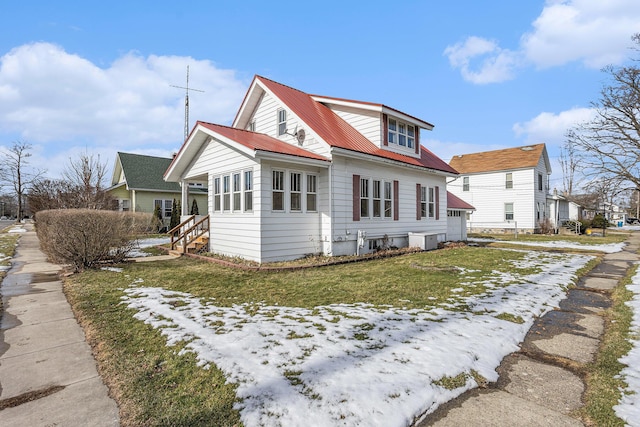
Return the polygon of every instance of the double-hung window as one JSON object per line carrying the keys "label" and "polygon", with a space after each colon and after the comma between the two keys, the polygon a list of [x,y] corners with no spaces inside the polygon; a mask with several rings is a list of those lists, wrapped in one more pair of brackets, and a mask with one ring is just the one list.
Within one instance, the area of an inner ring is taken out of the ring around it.
{"label": "double-hung window", "polygon": [[428,187],[423,186],[421,187],[420,188],[420,193],[421,197],[420,200],[421,218],[423,218],[427,217],[427,211],[428,201],[427,203],[428,198],[427,195],[428,191]]}
{"label": "double-hung window", "polygon": [[241,181],[241,173],[235,173],[232,175],[233,179],[233,211],[237,211],[241,210],[241,188],[242,190]]}
{"label": "double-hung window", "polygon": [[388,121],[388,143],[397,144],[397,122],[395,119],[389,118]]}
{"label": "double-hung window", "polygon": [[508,189],[512,189],[513,187],[513,174],[511,173],[506,173],[505,182],[505,188]]}
{"label": "double-hung window", "polygon": [[510,221],[514,220],[514,204],[512,203],[505,203],[504,207],[505,213],[505,221]]}
{"label": "double-hung window", "polygon": [[252,206],[253,199],[252,190],[253,186],[252,177],[252,172],[253,171],[249,170],[244,172],[244,212],[253,211],[253,204]]}
{"label": "double-hung window", "polygon": [[317,175],[306,175],[307,184],[306,205],[306,211],[311,212],[317,211]]}
{"label": "double-hung window", "polygon": [[275,170],[272,174],[272,209],[276,211],[284,211],[284,194],[285,186],[284,188],[285,175],[284,171],[279,171]]}
{"label": "double-hung window", "polygon": [[365,178],[361,178],[360,183],[360,216],[364,218],[369,217],[369,179]]}
{"label": "double-hung window", "polygon": [[171,217],[172,209],[172,200],[168,199],[164,200],[160,199],[156,199],[155,201],[154,199],[154,208],[155,208],[159,207],[162,215],[165,218]]}
{"label": "double-hung window", "polygon": [[214,211],[220,211],[221,209],[221,195],[220,190],[221,190],[220,186],[221,182],[220,177],[216,177],[215,179],[214,177]]}
{"label": "double-hung window", "polygon": [[286,110],[280,108],[277,112],[277,118],[278,136],[284,135],[286,133],[287,127],[287,115]]}
{"label": "double-hung window", "polygon": [[398,125],[398,145],[402,146],[406,146],[407,140],[406,142],[407,137],[406,133],[406,124],[399,122]]}
{"label": "double-hung window", "polygon": [[543,191],[543,178],[542,173],[538,173],[538,189],[539,191]]}
{"label": "double-hung window", "polygon": [[381,182],[378,180],[373,180],[373,217],[378,218],[382,217],[382,205]]}
{"label": "double-hung window", "polygon": [[230,189],[231,191],[230,182],[230,177],[229,175],[225,175],[224,177],[223,175],[223,211],[227,211],[231,210],[231,200]]}
{"label": "double-hung window", "polygon": [[290,211],[301,211],[302,207],[301,180],[301,174],[293,171],[290,175]]}
{"label": "double-hung window", "polygon": [[388,181],[384,181],[384,217],[387,218],[391,218],[392,216],[392,183]]}
{"label": "double-hung window", "polygon": [[434,218],[435,216],[436,205],[435,200],[435,190],[433,187],[429,187],[428,190],[428,214],[429,218]]}
{"label": "double-hung window", "polygon": [[463,177],[463,191],[469,191],[470,186],[469,181],[469,177],[467,176],[468,177]]}

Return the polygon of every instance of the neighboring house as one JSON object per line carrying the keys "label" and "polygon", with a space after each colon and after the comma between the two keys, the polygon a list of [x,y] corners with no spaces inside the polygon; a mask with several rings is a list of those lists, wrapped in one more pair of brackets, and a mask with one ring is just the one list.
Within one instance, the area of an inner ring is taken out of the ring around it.
{"label": "neighboring house", "polygon": [[[231,127],[198,121],[163,177],[170,182],[202,181],[208,183],[210,224],[209,251],[264,262],[299,258],[309,254],[341,255],[370,252],[379,248],[408,246],[410,232],[424,233],[442,241],[447,240],[448,227],[446,179],[458,175],[454,169],[420,144],[420,130],[434,128],[430,123],[384,105],[308,94],[257,75],[252,82]],[[188,187],[183,186],[183,199],[189,195]]]}
{"label": "neighboring house", "polygon": [[447,194],[447,214],[448,218],[447,239],[451,241],[467,241],[467,218],[476,208],[448,191]]}
{"label": "neighboring house", "polygon": [[[118,152],[116,156],[111,185],[107,190],[118,202],[118,210],[127,211],[153,213],[156,206],[160,206],[164,225],[168,227],[171,215],[173,200],[181,201],[182,192],[179,184],[174,182],[167,182],[163,180],[163,174],[171,163],[172,159],[168,158],[150,156]],[[200,183],[191,189],[186,212],[190,212],[194,198],[198,207],[199,214],[207,215],[207,188]]]}
{"label": "neighboring house", "polygon": [[474,232],[513,230],[532,232],[539,230],[541,222],[550,217],[547,201],[548,191],[548,176],[552,173],[545,143],[528,146],[454,156],[448,164],[461,174],[454,180],[449,181],[447,189],[466,202],[474,206],[476,210],[470,217],[468,224],[469,230]]}
{"label": "neighboring house", "polygon": [[580,217],[580,205],[562,195],[558,194],[557,190],[554,190],[553,195],[547,195],[547,204],[549,208],[549,218],[553,227],[557,232],[563,227],[568,224],[568,228],[573,231],[578,230],[575,223],[579,221]]}

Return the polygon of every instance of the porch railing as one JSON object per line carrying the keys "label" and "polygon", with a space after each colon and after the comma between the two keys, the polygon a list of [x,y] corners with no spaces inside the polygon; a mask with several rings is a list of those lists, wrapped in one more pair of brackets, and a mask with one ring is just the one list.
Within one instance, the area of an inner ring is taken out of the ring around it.
{"label": "porch railing", "polygon": [[170,249],[175,250],[179,245],[181,252],[186,253],[189,246],[192,243],[206,235],[209,231],[210,225],[210,219],[209,214],[199,219],[197,219],[195,215],[192,215],[169,231],[171,239]]}

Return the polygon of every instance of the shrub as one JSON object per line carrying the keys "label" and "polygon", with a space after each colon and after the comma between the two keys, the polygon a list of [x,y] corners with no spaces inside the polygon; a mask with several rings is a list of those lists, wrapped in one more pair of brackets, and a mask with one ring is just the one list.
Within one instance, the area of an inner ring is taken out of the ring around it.
{"label": "shrub", "polygon": [[538,226],[538,230],[539,234],[543,234],[547,235],[556,233],[555,232],[555,230],[551,221],[548,217],[543,220],[539,221]]}
{"label": "shrub", "polygon": [[598,215],[595,215],[592,221],[591,226],[593,228],[605,228],[609,226],[609,224],[606,218],[601,214],[596,214]]}
{"label": "shrub", "polygon": [[47,210],[38,212],[36,228],[41,247],[52,262],[71,265],[75,271],[93,267],[108,262],[116,263],[122,261],[133,248],[135,236],[141,233],[151,231],[154,225],[152,215],[141,213],[108,211],[87,209],[68,209],[66,210]]}

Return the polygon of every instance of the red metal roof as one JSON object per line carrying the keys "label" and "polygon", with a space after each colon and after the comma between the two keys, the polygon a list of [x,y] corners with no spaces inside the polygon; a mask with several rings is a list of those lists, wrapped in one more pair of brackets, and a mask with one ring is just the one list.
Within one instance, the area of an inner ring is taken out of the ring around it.
{"label": "red metal roof", "polygon": [[450,209],[473,210],[476,208],[453,194],[447,191],[447,208]]}
{"label": "red metal roof", "polygon": [[329,159],[309,151],[269,136],[265,134],[257,133],[236,128],[198,121],[196,125],[199,125],[230,139],[248,148],[258,151],[263,151],[313,159],[320,160],[329,161]]}
{"label": "red metal roof", "polygon": [[316,101],[309,95],[301,91],[260,76],[255,76],[261,83],[285,104],[322,139],[327,142],[330,146],[392,160],[415,166],[427,168],[457,174],[456,170],[423,146],[421,148],[421,157],[417,158],[400,154],[379,148],[326,106]]}

